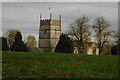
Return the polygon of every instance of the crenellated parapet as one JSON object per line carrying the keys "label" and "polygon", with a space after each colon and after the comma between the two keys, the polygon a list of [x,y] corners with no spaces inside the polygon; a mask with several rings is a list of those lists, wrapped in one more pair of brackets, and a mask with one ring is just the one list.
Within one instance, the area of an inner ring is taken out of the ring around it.
{"label": "crenellated parapet", "polygon": [[41,20],[40,21],[40,25],[50,25],[50,19],[43,19]]}
{"label": "crenellated parapet", "polygon": [[41,21],[50,21],[50,19],[41,19]]}

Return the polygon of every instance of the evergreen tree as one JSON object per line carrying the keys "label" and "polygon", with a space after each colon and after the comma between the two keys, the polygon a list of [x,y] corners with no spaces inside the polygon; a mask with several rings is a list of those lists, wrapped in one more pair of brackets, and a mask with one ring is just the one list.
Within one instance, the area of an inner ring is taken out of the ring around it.
{"label": "evergreen tree", "polygon": [[55,52],[66,53],[72,53],[73,52],[73,48],[72,41],[70,38],[69,36],[68,38],[68,35],[62,33],[60,37],[60,39],[56,47]]}
{"label": "evergreen tree", "polygon": [[119,55],[120,53],[119,54],[120,50],[119,52],[120,48],[120,44],[116,44],[118,45],[113,46],[111,50],[111,55]]}
{"label": "evergreen tree", "polygon": [[1,37],[0,41],[1,39],[2,41],[2,50],[4,51],[8,51],[9,49],[7,43],[7,39],[5,37]]}
{"label": "evergreen tree", "polygon": [[15,40],[12,45],[12,51],[27,51],[27,47],[25,43],[24,45],[24,42],[22,40],[22,36],[20,32],[17,32],[16,37],[15,35]]}

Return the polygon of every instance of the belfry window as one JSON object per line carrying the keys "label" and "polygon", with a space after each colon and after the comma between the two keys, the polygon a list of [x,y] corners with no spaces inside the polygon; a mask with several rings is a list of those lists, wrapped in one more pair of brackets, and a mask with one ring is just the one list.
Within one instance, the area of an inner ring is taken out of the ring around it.
{"label": "belfry window", "polygon": [[44,32],[45,32],[46,35],[47,32],[46,28]]}
{"label": "belfry window", "polygon": [[55,29],[55,35],[57,30],[58,29]]}

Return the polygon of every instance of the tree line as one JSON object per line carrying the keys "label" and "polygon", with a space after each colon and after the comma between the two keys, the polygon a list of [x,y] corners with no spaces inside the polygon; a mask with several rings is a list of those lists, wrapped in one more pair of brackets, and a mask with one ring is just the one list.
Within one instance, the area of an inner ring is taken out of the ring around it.
{"label": "tree line", "polygon": [[27,37],[27,41],[22,41],[22,38],[21,31],[16,29],[12,29],[10,30],[4,34],[4,37],[1,37],[2,43],[2,50],[5,51],[26,51],[24,52],[29,51],[34,51],[36,44],[35,37],[32,35],[28,35]]}
{"label": "tree line", "polygon": [[[109,23],[105,18],[101,16],[102,17],[97,17],[95,20],[93,25],[89,25],[88,22],[89,22],[89,18],[85,16],[83,16],[77,19],[72,23],[68,26],[69,30],[68,29],[66,33],[66,37],[70,37],[66,39],[65,36],[65,35],[62,34],[60,38],[60,40],[56,48],[56,51],[59,52],[67,52],[71,53],[72,52],[70,51],[74,49],[74,46],[77,46],[80,54],[83,54],[88,52],[86,51],[88,47],[89,43],[93,42],[96,46],[96,49],[97,47],[99,51],[99,55],[104,54],[119,54],[120,52],[119,53],[120,48],[119,50],[120,44],[120,34],[119,36],[118,31],[114,31],[109,29],[110,28],[110,24]],[[92,42],[93,37],[94,39]],[[68,50],[70,49],[71,47],[71,50]],[[68,44],[66,43],[69,42]],[[77,45],[75,45],[76,43]],[[63,37],[65,38],[62,38]],[[67,40],[68,39],[70,40]]]}
{"label": "tree line", "polygon": [[[93,42],[97,45],[96,46],[99,50],[99,55],[101,54],[108,53],[110,49],[112,54],[118,54],[120,49],[118,49],[120,46],[120,34],[119,36],[118,31],[113,31],[109,29],[110,27],[110,25],[108,21],[103,17],[97,17],[94,22],[94,25],[90,25],[87,23],[91,20],[88,17],[84,16],[83,16],[77,19],[72,23],[68,26],[68,30],[63,34],[63,33],[61,34],[60,39],[56,47],[55,52],[66,53],[72,53],[75,45],[76,46],[77,44],[78,49],[80,54],[82,54],[86,53],[86,49],[88,48],[88,44],[93,41],[91,40],[94,38]],[[24,41],[22,41],[22,36],[20,31],[15,29],[11,30],[9,30],[8,33],[7,37],[2,37],[2,50],[17,51],[34,51],[38,48],[36,48],[36,44],[35,37],[33,35],[29,35],[26,42]],[[107,52],[104,51],[108,50],[107,51]],[[114,40],[111,40],[112,39]]]}

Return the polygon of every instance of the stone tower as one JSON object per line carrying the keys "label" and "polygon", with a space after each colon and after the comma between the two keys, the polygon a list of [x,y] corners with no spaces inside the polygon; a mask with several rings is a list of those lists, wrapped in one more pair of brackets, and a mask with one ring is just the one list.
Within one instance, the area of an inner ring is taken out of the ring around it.
{"label": "stone tower", "polygon": [[39,36],[39,51],[42,52],[54,52],[57,44],[59,40],[61,33],[61,15],[59,16],[59,20],[52,19],[52,14],[50,14],[50,19],[42,19],[42,17],[40,14],[40,21]]}

